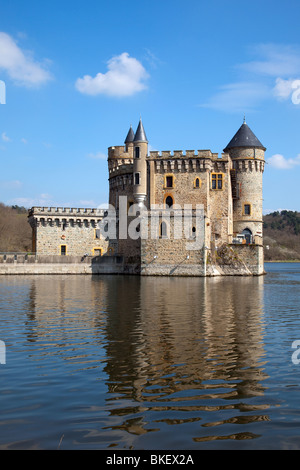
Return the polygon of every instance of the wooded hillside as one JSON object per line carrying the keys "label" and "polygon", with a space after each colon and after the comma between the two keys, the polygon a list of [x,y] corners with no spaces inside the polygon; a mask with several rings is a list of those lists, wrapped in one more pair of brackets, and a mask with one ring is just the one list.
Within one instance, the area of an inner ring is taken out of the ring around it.
{"label": "wooded hillside", "polygon": [[[280,212],[276,211],[264,216],[264,233],[265,261],[290,261],[300,260],[300,213],[295,211],[290,211],[284,210]],[[31,252],[32,248],[32,244],[31,240],[32,234],[30,225],[28,224],[27,217],[28,212],[26,208],[17,206],[9,207],[0,202],[0,252]]]}
{"label": "wooded hillside", "polygon": [[30,252],[32,248],[32,240],[31,242],[32,232],[27,220],[28,211],[24,207],[14,206],[10,207],[0,203],[0,252]]}
{"label": "wooded hillside", "polygon": [[269,261],[280,260],[284,261],[291,260],[291,261],[300,260],[300,212],[284,210],[280,212],[276,211],[264,216],[264,235],[265,257],[265,261]]}

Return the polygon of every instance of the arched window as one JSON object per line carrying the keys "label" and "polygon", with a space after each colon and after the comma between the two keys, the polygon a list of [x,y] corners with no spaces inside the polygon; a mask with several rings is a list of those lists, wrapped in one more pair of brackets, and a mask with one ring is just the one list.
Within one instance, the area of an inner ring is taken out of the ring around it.
{"label": "arched window", "polygon": [[201,183],[200,178],[197,177],[194,181],[194,188],[199,188],[201,187]]}
{"label": "arched window", "polygon": [[166,222],[161,222],[160,227],[160,238],[166,238],[167,236],[167,226]]}
{"label": "arched window", "polygon": [[172,207],[174,202],[173,203],[173,199],[172,196],[167,196],[166,200],[165,201],[166,206],[167,208],[171,208]]}

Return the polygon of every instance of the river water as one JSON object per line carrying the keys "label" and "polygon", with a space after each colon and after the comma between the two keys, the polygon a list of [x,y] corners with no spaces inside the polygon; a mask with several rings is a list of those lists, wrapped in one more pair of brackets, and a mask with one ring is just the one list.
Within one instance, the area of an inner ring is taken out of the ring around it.
{"label": "river water", "polygon": [[266,263],[267,275],[259,277],[185,278],[143,278],[132,276],[0,276],[0,340],[4,342],[0,367],[0,449],[183,449],[300,449],[300,364],[294,342],[300,339],[300,263]]}

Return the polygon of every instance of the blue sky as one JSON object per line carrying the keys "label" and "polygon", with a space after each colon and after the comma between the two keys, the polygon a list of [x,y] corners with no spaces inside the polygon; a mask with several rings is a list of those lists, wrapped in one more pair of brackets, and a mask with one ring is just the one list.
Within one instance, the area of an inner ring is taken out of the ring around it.
{"label": "blue sky", "polygon": [[220,153],[241,125],[245,114],[248,125],[267,148],[264,178],[264,213],[281,209],[300,210],[300,45],[299,28],[300,4],[298,0],[265,0],[246,2],[231,0],[197,0],[91,1],[41,1],[2,0],[1,5],[0,48],[0,77],[6,88],[5,104],[0,104],[0,201],[7,204],[79,207],[98,207],[108,202],[107,147],[114,145],[122,145],[131,124],[135,131],[141,114],[150,146],[152,150],[207,149]]}

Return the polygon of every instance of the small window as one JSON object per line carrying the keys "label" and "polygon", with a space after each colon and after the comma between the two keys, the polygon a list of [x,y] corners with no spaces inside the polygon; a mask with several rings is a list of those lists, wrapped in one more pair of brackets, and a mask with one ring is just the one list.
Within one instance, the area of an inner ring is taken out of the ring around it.
{"label": "small window", "polygon": [[201,188],[201,179],[198,177],[197,176],[194,180],[193,186],[194,184],[194,188]]}
{"label": "small window", "polygon": [[244,204],[244,215],[251,215],[251,205],[249,204]]}
{"label": "small window", "polygon": [[160,238],[166,238],[167,236],[167,224],[165,222],[161,222],[160,227]]}
{"label": "small window", "polygon": [[100,239],[101,237],[101,230],[99,229],[95,229],[95,234],[94,238],[96,239]]}
{"label": "small window", "polygon": [[212,184],[212,189],[215,190],[219,190],[223,189],[223,174],[219,173],[213,173],[211,178]]}
{"label": "small window", "polygon": [[136,147],[135,150],[135,158],[140,158],[140,147]]}
{"label": "small window", "polygon": [[93,248],[93,255],[96,256],[101,256],[102,254],[102,249],[97,247],[95,248]]}
{"label": "small window", "polygon": [[134,176],[134,183],[135,185],[139,185],[140,183],[140,173],[135,173]]}
{"label": "small window", "polygon": [[168,188],[173,188],[173,176],[166,176],[166,181],[165,181],[167,189]]}
{"label": "small window", "polygon": [[195,238],[196,236],[196,227],[192,227],[192,238]]}
{"label": "small window", "polygon": [[67,245],[61,245],[60,248],[60,255],[65,256],[67,253]]}

